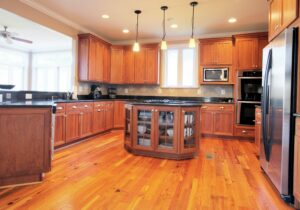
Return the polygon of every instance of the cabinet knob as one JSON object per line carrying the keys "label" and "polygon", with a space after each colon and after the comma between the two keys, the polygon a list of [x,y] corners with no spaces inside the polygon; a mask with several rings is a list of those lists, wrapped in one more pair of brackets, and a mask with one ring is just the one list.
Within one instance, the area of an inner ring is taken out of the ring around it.
{"label": "cabinet knob", "polygon": [[154,109],[150,110],[153,112],[154,112]]}
{"label": "cabinet knob", "polygon": [[224,109],[226,107],[222,106],[221,105],[220,109]]}
{"label": "cabinet knob", "polygon": [[98,109],[97,112],[101,112],[101,109]]}
{"label": "cabinet knob", "polygon": [[246,130],[242,130],[243,135],[244,134],[248,132]]}
{"label": "cabinet knob", "polygon": [[185,111],[182,111],[182,113],[185,113]]}
{"label": "cabinet knob", "polygon": [[57,110],[63,110],[63,107],[57,107]]}
{"label": "cabinet knob", "polygon": [[202,109],[207,109],[207,106],[203,106]]}
{"label": "cabinet knob", "polygon": [[73,109],[76,109],[78,107],[76,106],[72,106]]}
{"label": "cabinet knob", "polygon": [[85,108],[88,108],[88,105],[84,105]]}
{"label": "cabinet knob", "polygon": [[156,113],[158,110],[155,110]]}

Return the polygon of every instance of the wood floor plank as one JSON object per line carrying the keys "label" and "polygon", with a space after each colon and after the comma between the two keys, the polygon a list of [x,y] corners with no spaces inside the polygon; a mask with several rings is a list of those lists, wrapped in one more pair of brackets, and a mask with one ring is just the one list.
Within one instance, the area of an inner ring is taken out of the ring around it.
{"label": "wood floor plank", "polygon": [[137,156],[128,153],[123,147],[123,131],[115,131],[55,152],[52,171],[45,176],[45,180],[41,183],[27,186],[15,187],[0,190],[0,209],[117,209],[140,209],[144,210],[167,209],[173,210],[192,209],[210,210],[215,209],[252,209],[291,209],[280,198],[261,170],[255,151],[255,145],[247,141],[208,138],[200,140],[200,152],[198,157],[190,160],[176,161]]}

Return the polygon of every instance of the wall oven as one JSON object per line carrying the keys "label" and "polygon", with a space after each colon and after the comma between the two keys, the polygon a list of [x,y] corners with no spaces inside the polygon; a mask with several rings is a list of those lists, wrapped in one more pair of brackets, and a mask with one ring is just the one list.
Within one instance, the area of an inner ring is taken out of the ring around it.
{"label": "wall oven", "polygon": [[261,101],[262,87],[262,76],[261,72],[254,71],[252,72],[240,72],[239,74],[237,84],[238,82],[238,100],[245,101]]}
{"label": "wall oven", "polygon": [[228,82],[229,80],[229,68],[203,68],[203,81],[206,82]]}

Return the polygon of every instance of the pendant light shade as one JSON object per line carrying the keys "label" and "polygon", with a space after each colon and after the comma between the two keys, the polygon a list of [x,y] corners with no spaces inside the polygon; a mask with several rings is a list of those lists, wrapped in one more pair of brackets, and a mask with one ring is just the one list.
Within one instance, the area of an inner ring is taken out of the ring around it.
{"label": "pendant light shade", "polygon": [[196,46],[195,40],[194,37],[194,9],[196,5],[197,7],[198,3],[199,2],[193,1],[195,2],[191,2],[190,4],[192,7],[193,8],[192,13],[192,32],[191,37],[189,41],[189,47],[191,48],[195,48]]}
{"label": "pendant light shade", "polygon": [[166,6],[162,6],[161,9],[163,12],[163,35],[161,43],[161,50],[166,50],[167,48],[167,42],[165,40],[166,35],[165,24],[165,11],[169,8]]}
{"label": "pendant light shade", "polygon": [[137,16],[136,31],[136,37],[135,42],[133,46],[133,50],[134,52],[138,52],[140,51],[140,47],[138,41],[138,31],[139,33],[138,29],[139,25],[137,24],[139,24],[139,20],[138,17],[139,19],[139,14],[141,14],[141,10],[135,10],[134,12]]}

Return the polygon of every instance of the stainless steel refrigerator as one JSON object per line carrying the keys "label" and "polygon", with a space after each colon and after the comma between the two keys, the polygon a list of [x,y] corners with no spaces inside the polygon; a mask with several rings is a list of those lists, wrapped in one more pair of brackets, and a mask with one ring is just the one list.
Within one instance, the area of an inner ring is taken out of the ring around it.
{"label": "stainless steel refrigerator", "polygon": [[294,132],[294,125],[295,121],[292,114],[295,112],[296,100],[296,83],[297,65],[298,33],[298,29],[287,29],[265,47],[263,51],[263,77],[262,81],[263,85],[262,102],[262,133],[260,151],[260,160],[261,166],[267,176],[277,189],[283,199],[287,202],[293,202],[293,191],[292,187],[293,181],[293,154]]}

